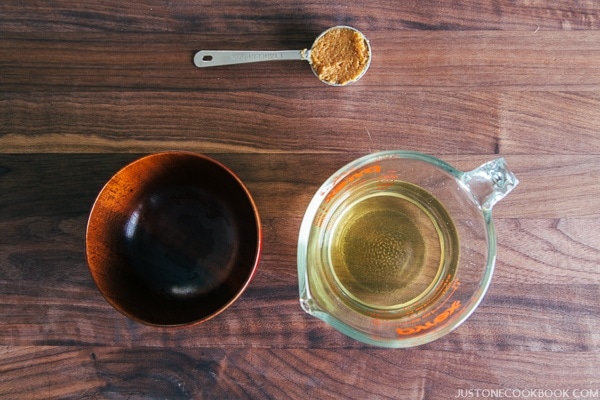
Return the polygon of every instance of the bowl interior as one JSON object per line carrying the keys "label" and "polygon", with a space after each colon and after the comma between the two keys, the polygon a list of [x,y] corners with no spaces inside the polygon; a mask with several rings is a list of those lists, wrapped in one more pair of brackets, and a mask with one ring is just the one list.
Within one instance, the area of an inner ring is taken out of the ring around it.
{"label": "bowl interior", "polygon": [[182,325],[207,320],[225,309],[239,297],[249,282],[258,263],[261,239],[258,213],[249,192],[237,177],[223,165],[207,157],[191,153],[161,153],[142,158],[127,166],[113,176],[100,193],[90,215],[86,242],[88,261],[91,273],[100,291],[113,306],[126,315],[138,321],[153,325]]}

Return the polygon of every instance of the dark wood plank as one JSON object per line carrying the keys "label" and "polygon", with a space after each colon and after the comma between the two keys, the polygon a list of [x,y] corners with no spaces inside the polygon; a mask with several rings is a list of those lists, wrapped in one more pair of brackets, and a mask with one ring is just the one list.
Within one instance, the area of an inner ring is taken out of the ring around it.
{"label": "dark wood plank", "polygon": [[393,4],[376,1],[366,1],[348,6],[343,2],[333,2],[305,1],[301,3],[289,0],[280,0],[266,4],[262,2],[230,2],[226,3],[182,1],[167,3],[157,0],[149,0],[124,4],[115,0],[96,2],[90,0],[53,2],[31,1],[24,3],[15,0],[5,0],[2,5],[0,23],[5,31],[20,32],[86,31],[107,32],[200,32],[204,34],[214,32],[249,34],[253,32],[277,33],[317,26],[332,26],[338,24],[352,24],[368,26],[381,31],[414,30],[470,30],[474,29],[526,31],[543,30],[583,30],[600,28],[600,6],[594,0],[587,0],[570,3],[556,3],[543,1],[515,2],[504,0],[491,2],[483,0],[459,2],[448,0],[431,0]]}
{"label": "dark wood plank", "polygon": [[[78,216],[88,212],[96,195],[107,180],[119,169],[142,155],[133,153],[109,154],[36,154],[0,155],[0,173],[3,196],[0,200],[3,220],[36,216],[60,215],[68,217],[74,214]],[[600,212],[595,202],[595,196],[600,190],[597,177],[600,172],[600,159],[594,155],[571,156],[563,155],[543,156],[505,155],[509,166],[521,181],[520,185],[494,209],[496,218],[539,218],[550,219],[588,217],[597,218]],[[264,154],[212,153],[207,154],[226,164],[244,180],[255,198],[262,215],[266,220],[281,217],[301,219],[310,200],[321,184],[333,173],[347,163],[366,153],[352,153],[304,154],[268,153]],[[468,171],[499,155],[439,155],[443,159],[460,170]]]}
{"label": "dark wood plank", "polygon": [[306,62],[288,61],[198,69],[191,63],[195,51],[203,49],[302,49],[310,46],[316,34],[307,39],[305,34],[293,33],[286,40],[275,34],[242,35],[238,32],[225,34],[220,32],[183,34],[159,33],[57,33],[37,34],[9,33],[0,38],[0,90],[9,91],[150,90],[207,91],[265,91],[282,90],[298,96],[309,91],[317,91],[334,99],[372,90],[405,91],[441,89],[457,91],[474,90],[504,90],[597,91],[600,87],[600,31],[551,31],[527,32],[481,31],[423,32],[401,31],[383,32],[357,26],[365,31],[372,44],[373,56],[369,70],[359,82],[344,88],[327,87],[315,78]]}
{"label": "dark wood plank", "polygon": [[[49,282],[40,290],[41,282],[2,282],[2,299],[3,329],[0,333],[0,342],[7,346],[77,346],[119,346],[132,347],[143,346],[162,347],[301,348],[309,349],[364,348],[368,347],[343,335],[321,321],[304,313],[297,299],[297,285],[278,286],[265,284],[264,275],[255,280],[245,294],[223,314],[200,326],[175,329],[146,327],[126,319],[108,306],[93,288]],[[600,311],[596,300],[600,292],[600,283],[592,284],[502,284],[495,282],[481,305],[471,318],[451,334],[419,348],[440,351],[521,351],[594,352],[600,344],[598,315]],[[262,264],[261,271],[269,269],[270,264]]]}
{"label": "dark wood plank", "polygon": [[161,150],[184,149],[206,152],[264,153],[292,151],[298,153],[349,152],[353,153],[402,148],[441,155],[460,154],[599,154],[600,142],[597,127],[600,123],[600,96],[595,92],[462,92],[430,91],[418,92],[360,91],[342,101],[343,94],[325,97],[319,92],[300,93],[292,91],[226,93],[212,92],[62,92],[0,93],[0,145],[5,152],[152,152]]}
{"label": "dark wood plank", "polygon": [[[0,349],[0,396],[7,398],[47,399],[60,398],[127,398],[212,399],[281,398],[358,399],[371,398],[394,399],[417,398],[431,399],[454,398],[474,390],[503,390],[510,395],[533,390],[561,390],[571,398],[578,395],[578,390],[596,391],[597,366],[600,361],[599,353],[575,353],[533,352],[524,357],[521,351],[489,352],[439,352],[423,350],[396,351],[339,349],[333,350],[273,349],[207,349],[87,347],[16,347]],[[553,386],[540,386],[540,382],[556,382]],[[46,373],[50,368],[54,374]]]}
{"label": "dark wood plank", "polygon": [[[242,298],[222,316],[198,327],[179,330],[148,328],[127,320],[106,304],[95,288],[87,271],[84,249],[85,226],[89,210],[97,192],[114,172],[140,154],[21,154],[0,156],[0,228],[0,313],[3,317],[0,345],[104,345],[133,346],[137,343],[154,346],[311,347],[363,347],[302,312],[298,302],[296,263],[297,234],[305,207],[322,181],[338,167],[357,155],[341,154],[212,154],[240,174],[253,193],[262,216],[264,229],[264,253],[257,275]],[[542,156],[532,159],[526,156],[511,156],[510,160],[524,183],[498,205],[497,226],[499,252],[495,278],[490,292],[473,318],[451,335],[431,345],[430,349],[497,350],[512,349],[578,351],[593,349],[600,344],[597,295],[600,288],[600,243],[597,238],[598,215],[593,218],[581,197],[582,187],[591,185],[589,196],[598,193],[595,170],[600,166],[596,156]],[[471,168],[486,160],[485,156],[451,156],[448,161],[465,168]],[[549,178],[557,185],[557,197],[544,184]],[[296,173],[317,163],[323,167],[310,173]],[[525,339],[523,335],[529,325],[539,327]],[[565,207],[554,209],[547,204],[562,201]],[[567,326],[570,331],[568,337],[563,334]]]}
{"label": "dark wood plank", "polygon": [[[439,153],[455,153],[457,147],[465,153],[495,152],[499,117],[492,105],[498,104],[498,94],[468,93],[455,95],[437,92],[421,93],[397,93],[363,92],[342,100],[346,93],[325,98],[318,92],[279,91],[270,93],[243,92],[233,93],[204,92],[166,93],[159,92],[95,93],[16,93],[0,94],[0,145],[7,151],[71,152],[152,151],[179,148],[194,149],[206,152],[315,152],[371,151],[394,148],[401,142],[404,147]],[[388,99],[384,106],[379,102],[383,95]],[[591,117],[599,108],[590,108]]]}
{"label": "dark wood plank", "polygon": [[[85,219],[97,194],[106,181],[120,168],[142,155],[123,153],[119,154],[20,154],[0,156],[0,188],[3,195],[0,201],[0,221],[6,224],[6,231],[12,233],[4,238],[6,245],[13,240],[28,241],[35,238],[26,235],[31,234],[26,225],[50,230],[52,224],[44,227],[44,218],[54,219],[53,224],[63,224],[67,230],[73,230],[82,236]],[[515,219],[515,231],[538,229],[526,221],[530,219],[542,219],[575,221],[579,218],[589,217],[588,229],[592,229],[600,214],[595,202],[595,194],[600,191],[597,177],[600,172],[600,161],[597,156],[526,156],[512,155],[507,157],[509,165],[522,181],[514,192],[497,205],[494,212],[497,219]],[[208,153],[232,168],[246,183],[256,200],[268,233],[280,234],[294,240],[290,227],[282,225],[287,218],[298,225],[311,198],[323,181],[339,168],[363,153],[328,154],[240,154]],[[441,158],[463,170],[470,170],[495,156],[447,155]],[[587,229],[585,223],[574,223],[575,229]],[[582,232],[581,239],[595,244],[592,235],[587,240]],[[39,242],[45,242],[49,237],[41,237]],[[504,229],[513,229],[508,223]],[[555,228],[548,226],[544,230]]]}

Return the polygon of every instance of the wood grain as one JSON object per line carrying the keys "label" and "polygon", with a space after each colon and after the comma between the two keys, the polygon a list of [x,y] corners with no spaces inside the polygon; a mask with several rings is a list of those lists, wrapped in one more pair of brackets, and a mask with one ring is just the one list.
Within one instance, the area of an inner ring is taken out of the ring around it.
{"label": "wood grain", "polygon": [[[600,134],[600,4],[593,0],[566,2],[491,0],[364,1],[357,4],[339,1],[137,0],[122,2],[114,0],[3,0],[0,4],[0,356],[0,399],[131,398],[201,398],[438,399],[458,397],[460,389],[552,389],[597,391],[600,362],[600,238]],[[437,156],[464,171],[503,156],[522,183],[493,209],[499,251],[494,276],[487,295],[471,318],[446,337],[421,347],[397,351],[374,348],[348,338],[302,311],[297,298],[296,241],[304,210],[321,183],[342,165],[366,153],[392,149],[418,150]],[[93,284],[85,260],[85,228],[91,205],[102,186],[117,170],[145,153],[184,149],[209,154],[232,168],[249,185],[264,223],[264,251],[256,276],[243,296],[223,314],[205,324],[189,329],[156,329],[134,323],[107,305]],[[194,52],[201,49],[300,49],[309,47],[321,30],[344,23],[362,30],[371,41],[374,56],[368,73],[357,83],[342,89],[328,87],[315,79],[307,62],[282,62],[199,70],[191,63]]]}
{"label": "wood grain", "polygon": [[525,2],[513,2],[509,0],[456,2],[449,0],[429,0],[405,3],[401,6],[379,1],[366,1],[350,6],[342,2],[332,2],[279,0],[267,7],[259,2],[247,2],[233,1],[222,3],[213,1],[195,2],[165,2],[158,0],[147,0],[142,3],[134,2],[127,4],[114,0],[99,2],[88,0],[78,1],[64,0],[57,3],[30,1],[24,4],[16,0],[8,0],[3,3],[3,12],[0,22],[9,32],[51,32],[55,31],[86,32],[175,32],[188,33],[233,32],[245,34],[253,32],[270,32],[279,35],[290,30],[305,30],[313,26],[332,26],[337,24],[366,25],[381,31],[416,30],[490,30],[533,31],[537,29],[550,30],[588,30],[600,28],[600,6],[594,0],[582,0],[569,5],[536,0]]}
{"label": "wood grain", "polygon": [[[570,396],[575,389],[595,390],[596,369],[590,367],[600,361],[597,354],[533,352],[524,357],[522,352],[503,351],[491,358],[487,352],[438,352],[426,350],[399,353],[382,350],[358,350],[348,349],[307,351],[302,349],[208,349],[81,347],[62,348],[52,347],[15,347],[0,349],[0,380],[9,385],[0,385],[0,396],[14,398],[42,399],[63,397],[108,398],[146,398],[193,399],[300,398],[336,399],[341,398],[453,398],[459,395],[459,390],[533,390],[547,382],[556,382],[551,389],[569,390]],[[530,373],[541,365],[549,370],[542,380]],[[49,367],[56,372],[49,377],[45,372]],[[559,363],[564,367],[559,369],[548,367]],[[478,371],[476,381],[472,376],[473,370]]]}
{"label": "wood grain", "polygon": [[[136,153],[78,154],[37,154],[0,155],[3,195],[0,204],[3,208],[3,219],[35,215],[40,216],[65,213],[65,216],[87,213],[96,195],[107,180],[118,170],[141,155]],[[524,155],[505,155],[509,166],[522,181],[512,194],[496,206],[494,213],[497,218],[548,218],[553,219],[586,217],[597,218],[600,214],[594,196],[600,189],[600,159],[594,155],[569,156],[565,155],[530,156]],[[274,153],[263,154],[207,153],[228,166],[241,177],[252,193],[264,219],[279,218],[292,218],[301,219],[310,200],[321,184],[340,167],[365,154],[359,151],[355,153],[304,154]],[[439,155],[442,159],[460,170],[469,171],[499,155]]]}
{"label": "wood grain", "polygon": [[[600,123],[600,96],[595,92],[450,92],[433,90],[421,92],[362,91],[343,101],[337,96],[333,99],[314,92],[291,95],[287,92],[235,92],[231,93],[161,92],[62,92],[0,93],[0,146],[7,152],[149,152],[177,149],[191,149],[202,152],[271,153],[292,151],[296,153],[351,152],[367,152],[401,148],[441,155],[457,154],[458,149],[463,154],[598,154],[600,143],[597,127]],[[311,146],[305,146],[304,137],[310,137]]]}
{"label": "wood grain", "polygon": [[[84,240],[87,215],[97,192],[114,172],[140,155],[135,154],[20,154],[0,156],[0,168],[3,172],[0,183],[3,237],[0,241],[0,312],[4,317],[0,340],[3,345],[106,345],[133,346],[137,343],[154,346],[203,347],[208,346],[302,348],[363,347],[303,313],[298,302],[295,256],[296,240],[303,211],[320,184],[332,172],[356,155],[282,154],[215,154],[211,155],[240,173],[256,200],[264,227],[264,252],[258,272],[246,294],[222,316],[197,328],[178,330],[149,328],[129,321],[106,304],[93,285],[85,263]],[[589,169],[600,167],[596,156],[548,156],[542,157],[512,156],[510,160],[523,181],[516,191],[497,206],[498,262],[492,288],[475,316],[455,333],[431,345],[432,349],[475,350],[527,349],[537,351],[587,351],[600,345],[597,297],[600,293],[600,246],[595,235],[600,220],[581,205],[581,187],[591,184],[589,195],[600,192],[597,180],[590,181]],[[464,167],[475,167],[487,157],[453,156],[448,161]],[[545,178],[561,182],[560,198],[556,198],[543,182]],[[571,205],[572,209],[546,207],[546,200]],[[322,166],[310,174],[297,174],[306,165]],[[528,333],[526,342],[523,337],[529,326],[545,327]],[[568,318],[574,309],[579,313],[576,324]],[[505,207],[511,196],[517,199]]]}
{"label": "wood grain", "polygon": [[300,61],[288,61],[199,69],[192,64],[193,53],[203,49],[301,49],[310,47],[319,30],[310,39],[291,33],[289,41],[282,44],[279,35],[243,35],[236,33],[177,34],[57,33],[36,34],[8,33],[0,40],[0,66],[3,70],[0,80],[0,88],[6,91],[59,90],[136,90],[235,91],[285,90],[288,95],[304,95],[308,92],[333,93],[333,99],[342,94],[394,88],[399,91],[442,89],[455,91],[474,90],[501,90],[512,91],[535,90],[597,90],[600,86],[600,50],[597,45],[600,40],[599,31],[541,32],[468,31],[398,32],[392,35],[357,25],[371,41],[374,56],[368,73],[356,84],[342,91],[326,87],[314,77],[308,64]]}

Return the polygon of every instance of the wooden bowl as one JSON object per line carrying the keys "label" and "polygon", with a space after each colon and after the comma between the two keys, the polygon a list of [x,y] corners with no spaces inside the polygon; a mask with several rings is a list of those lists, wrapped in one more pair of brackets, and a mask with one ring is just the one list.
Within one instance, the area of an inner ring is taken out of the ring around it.
{"label": "wooden bowl", "polygon": [[262,245],[262,233],[258,211],[249,191],[235,174],[222,164],[206,156],[185,152],[167,152],[146,156],[128,165],[115,174],[100,192],[91,210],[86,233],[86,252],[90,272],[99,290],[109,303],[126,316],[148,325],[165,326],[179,326],[203,322],[219,314],[231,305],[244,291],[254,274],[258,264]]}

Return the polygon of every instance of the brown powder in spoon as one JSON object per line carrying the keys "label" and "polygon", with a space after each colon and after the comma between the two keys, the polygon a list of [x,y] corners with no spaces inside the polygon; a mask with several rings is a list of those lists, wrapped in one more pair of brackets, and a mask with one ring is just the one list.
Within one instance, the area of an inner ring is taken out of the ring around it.
{"label": "brown powder in spoon", "polygon": [[359,31],[344,27],[332,29],[328,31],[316,41],[311,50],[310,59],[313,68],[318,76],[321,80],[331,84],[342,85],[352,82],[359,78],[368,66],[369,62],[369,47],[366,38]]}

